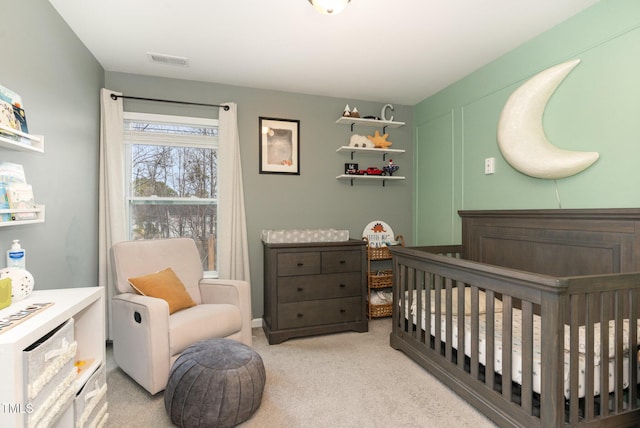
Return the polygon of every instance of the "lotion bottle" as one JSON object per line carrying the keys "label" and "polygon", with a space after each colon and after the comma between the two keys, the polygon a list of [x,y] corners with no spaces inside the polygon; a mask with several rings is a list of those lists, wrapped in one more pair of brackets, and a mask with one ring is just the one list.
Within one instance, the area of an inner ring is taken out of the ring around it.
{"label": "lotion bottle", "polygon": [[7,251],[7,267],[16,267],[24,269],[26,268],[26,250],[22,248],[18,240],[13,240],[11,247],[11,249]]}

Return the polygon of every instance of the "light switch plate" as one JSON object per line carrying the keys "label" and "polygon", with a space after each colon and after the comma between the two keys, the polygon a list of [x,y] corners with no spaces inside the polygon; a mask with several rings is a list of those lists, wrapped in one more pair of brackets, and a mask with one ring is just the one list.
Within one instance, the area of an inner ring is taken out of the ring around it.
{"label": "light switch plate", "polygon": [[491,157],[492,158],[487,158],[486,157],[484,166],[485,164],[484,172],[486,175],[495,173],[495,158]]}

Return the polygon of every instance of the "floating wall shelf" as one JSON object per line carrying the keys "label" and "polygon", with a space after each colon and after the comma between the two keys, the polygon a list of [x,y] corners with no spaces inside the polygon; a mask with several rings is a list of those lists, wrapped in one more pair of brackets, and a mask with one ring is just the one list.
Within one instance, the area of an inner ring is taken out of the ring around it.
{"label": "floating wall shelf", "polygon": [[383,128],[383,132],[388,128],[397,128],[405,125],[405,122],[385,121],[381,120],[346,117],[343,116],[337,119],[336,123],[341,124],[350,125],[353,132],[353,125],[372,127]]}
{"label": "floating wall shelf", "polygon": [[353,180],[367,180],[382,181],[384,187],[387,180],[403,180],[406,178],[402,176],[390,176],[368,175],[345,174],[341,174],[335,178],[337,179],[344,180],[346,179],[351,180],[351,184],[353,187]]}
{"label": "floating wall shelf", "polygon": [[0,130],[13,135],[13,137],[7,135],[3,133],[0,133],[0,147],[12,150],[37,152],[40,153],[44,153],[44,137],[27,134],[5,126],[0,124]]}
{"label": "floating wall shelf", "polygon": [[26,224],[43,223],[45,222],[45,205],[36,205],[36,207],[31,209],[0,209],[0,215],[6,214],[23,213],[35,213],[37,217],[33,219],[17,220],[0,221],[0,227],[9,226],[14,226]]}
{"label": "floating wall shelf", "polygon": [[357,147],[347,146],[340,146],[335,152],[340,152],[345,151],[350,152],[352,161],[354,157],[354,153],[360,153],[383,154],[383,160],[386,160],[386,154],[401,154],[405,153],[405,149],[394,149],[384,148],[386,149],[378,148]]}

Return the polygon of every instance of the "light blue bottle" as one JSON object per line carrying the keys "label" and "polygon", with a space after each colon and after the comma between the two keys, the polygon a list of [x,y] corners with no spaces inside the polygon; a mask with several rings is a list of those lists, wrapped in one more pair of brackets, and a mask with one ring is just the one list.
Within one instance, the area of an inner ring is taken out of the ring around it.
{"label": "light blue bottle", "polygon": [[13,240],[13,242],[10,250],[7,251],[7,267],[16,267],[24,269],[26,268],[26,250],[22,249],[19,240]]}

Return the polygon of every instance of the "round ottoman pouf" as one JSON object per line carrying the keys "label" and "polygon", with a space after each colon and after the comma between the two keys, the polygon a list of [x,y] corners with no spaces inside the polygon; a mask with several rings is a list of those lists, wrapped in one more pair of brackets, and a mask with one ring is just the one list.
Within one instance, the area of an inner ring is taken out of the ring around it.
{"label": "round ottoman pouf", "polygon": [[230,339],[209,339],[189,346],[176,360],[171,369],[167,386],[164,395],[165,407],[173,423],[181,427],[232,427],[249,419],[260,405],[265,382],[265,369],[260,355],[249,346]]}

